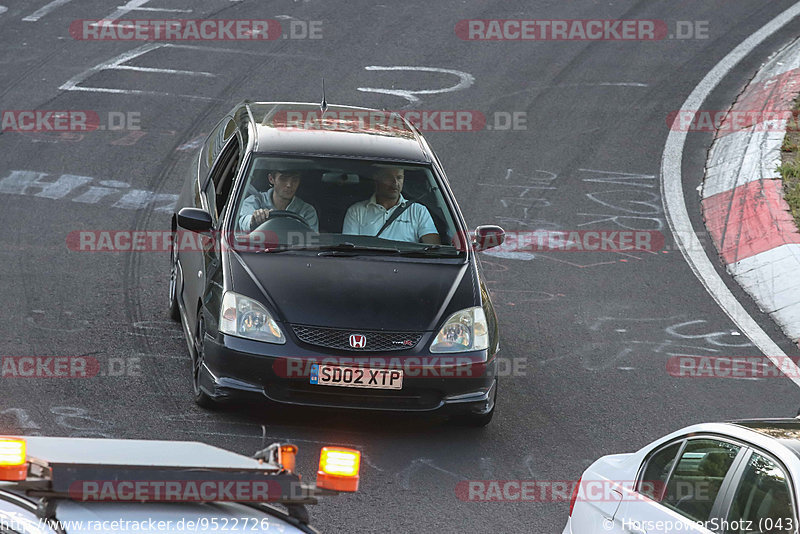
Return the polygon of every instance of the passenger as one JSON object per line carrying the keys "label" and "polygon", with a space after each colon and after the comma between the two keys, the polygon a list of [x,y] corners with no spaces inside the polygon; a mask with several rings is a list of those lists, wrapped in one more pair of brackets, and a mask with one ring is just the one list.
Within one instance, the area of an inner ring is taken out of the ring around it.
{"label": "passenger", "polygon": [[241,229],[245,231],[252,231],[267,220],[271,210],[286,210],[301,216],[314,231],[318,233],[318,216],[315,208],[295,195],[301,181],[301,172],[294,170],[286,170],[282,171],[274,170],[268,174],[268,181],[272,186],[269,190],[252,195],[244,200],[240,209],[238,221]]}
{"label": "passenger", "polygon": [[[375,182],[375,192],[369,199],[355,203],[348,208],[345,216],[342,234],[378,236],[389,240],[440,244],[440,238],[435,225],[427,209],[424,205],[407,201],[401,194],[404,182],[404,172],[402,168],[382,167],[372,175]],[[387,226],[386,224],[397,210],[402,210]]]}

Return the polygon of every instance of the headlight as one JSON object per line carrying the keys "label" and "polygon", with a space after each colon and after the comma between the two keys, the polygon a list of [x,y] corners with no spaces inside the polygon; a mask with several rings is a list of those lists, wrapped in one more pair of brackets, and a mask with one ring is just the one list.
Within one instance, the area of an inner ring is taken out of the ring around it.
{"label": "headlight", "polygon": [[220,331],[227,334],[275,344],[284,344],[286,339],[278,325],[266,309],[257,301],[228,290],[223,297],[220,316]]}
{"label": "headlight", "polygon": [[484,312],[481,307],[473,307],[458,312],[449,317],[435,338],[430,349],[432,353],[450,353],[483,350],[488,348],[488,326]]}

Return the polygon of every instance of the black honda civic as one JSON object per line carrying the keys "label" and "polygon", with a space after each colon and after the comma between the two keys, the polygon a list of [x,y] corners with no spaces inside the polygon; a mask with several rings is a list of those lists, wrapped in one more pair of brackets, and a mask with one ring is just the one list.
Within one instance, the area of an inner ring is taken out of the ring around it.
{"label": "black honda civic", "polygon": [[498,325],[476,252],[502,244],[505,234],[498,226],[467,228],[440,163],[419,131],[398,114],[355,107],[244,101],[218,123],[194,159],[172,219],[170,315],[182,323],[193,364],[193,392],[196,403],[209,408],[221,402],[254,397],[280,404],[356,409],[443,413],[471,425],[487,425],[494,412],[497,390]]}

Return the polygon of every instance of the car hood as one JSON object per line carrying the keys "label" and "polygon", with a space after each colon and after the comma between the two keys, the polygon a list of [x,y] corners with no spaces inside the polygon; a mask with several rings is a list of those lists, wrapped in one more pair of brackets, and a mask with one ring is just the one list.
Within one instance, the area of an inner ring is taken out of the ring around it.
{"label": "car hood", "polygon": [[[234,290],[252,296],[251,290],[258,289],[280,322],[327,327],[406,331],[431,331],[438,328],[445,315],[480,303],[476,301],[471,262],[455,264],[444,262],[395,261],[367,256],[343,257],[282,253],[277,254],[248,253],[234,254],[231,269]],[[252,283],[256,288],[246,289]]]}

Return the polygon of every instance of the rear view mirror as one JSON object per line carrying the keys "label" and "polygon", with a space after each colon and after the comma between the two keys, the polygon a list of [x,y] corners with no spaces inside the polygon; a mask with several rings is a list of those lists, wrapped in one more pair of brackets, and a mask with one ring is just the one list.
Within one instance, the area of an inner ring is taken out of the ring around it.
{"label": "rear view mirror", "polygon": [[178,214],[177,221],[179,226],[187,230],[199,233],[205,233],[210,231],[213,223],[211,216],[207,211],[201,209],[185,207],[181,209]]}
{"label": "rear view mirror", "polygon": [[479,252],[490,249],[501,245],[505,239],[505,232],[501,227],[493,225],[483,225],[476,228],[473,241],[473,249]]}

